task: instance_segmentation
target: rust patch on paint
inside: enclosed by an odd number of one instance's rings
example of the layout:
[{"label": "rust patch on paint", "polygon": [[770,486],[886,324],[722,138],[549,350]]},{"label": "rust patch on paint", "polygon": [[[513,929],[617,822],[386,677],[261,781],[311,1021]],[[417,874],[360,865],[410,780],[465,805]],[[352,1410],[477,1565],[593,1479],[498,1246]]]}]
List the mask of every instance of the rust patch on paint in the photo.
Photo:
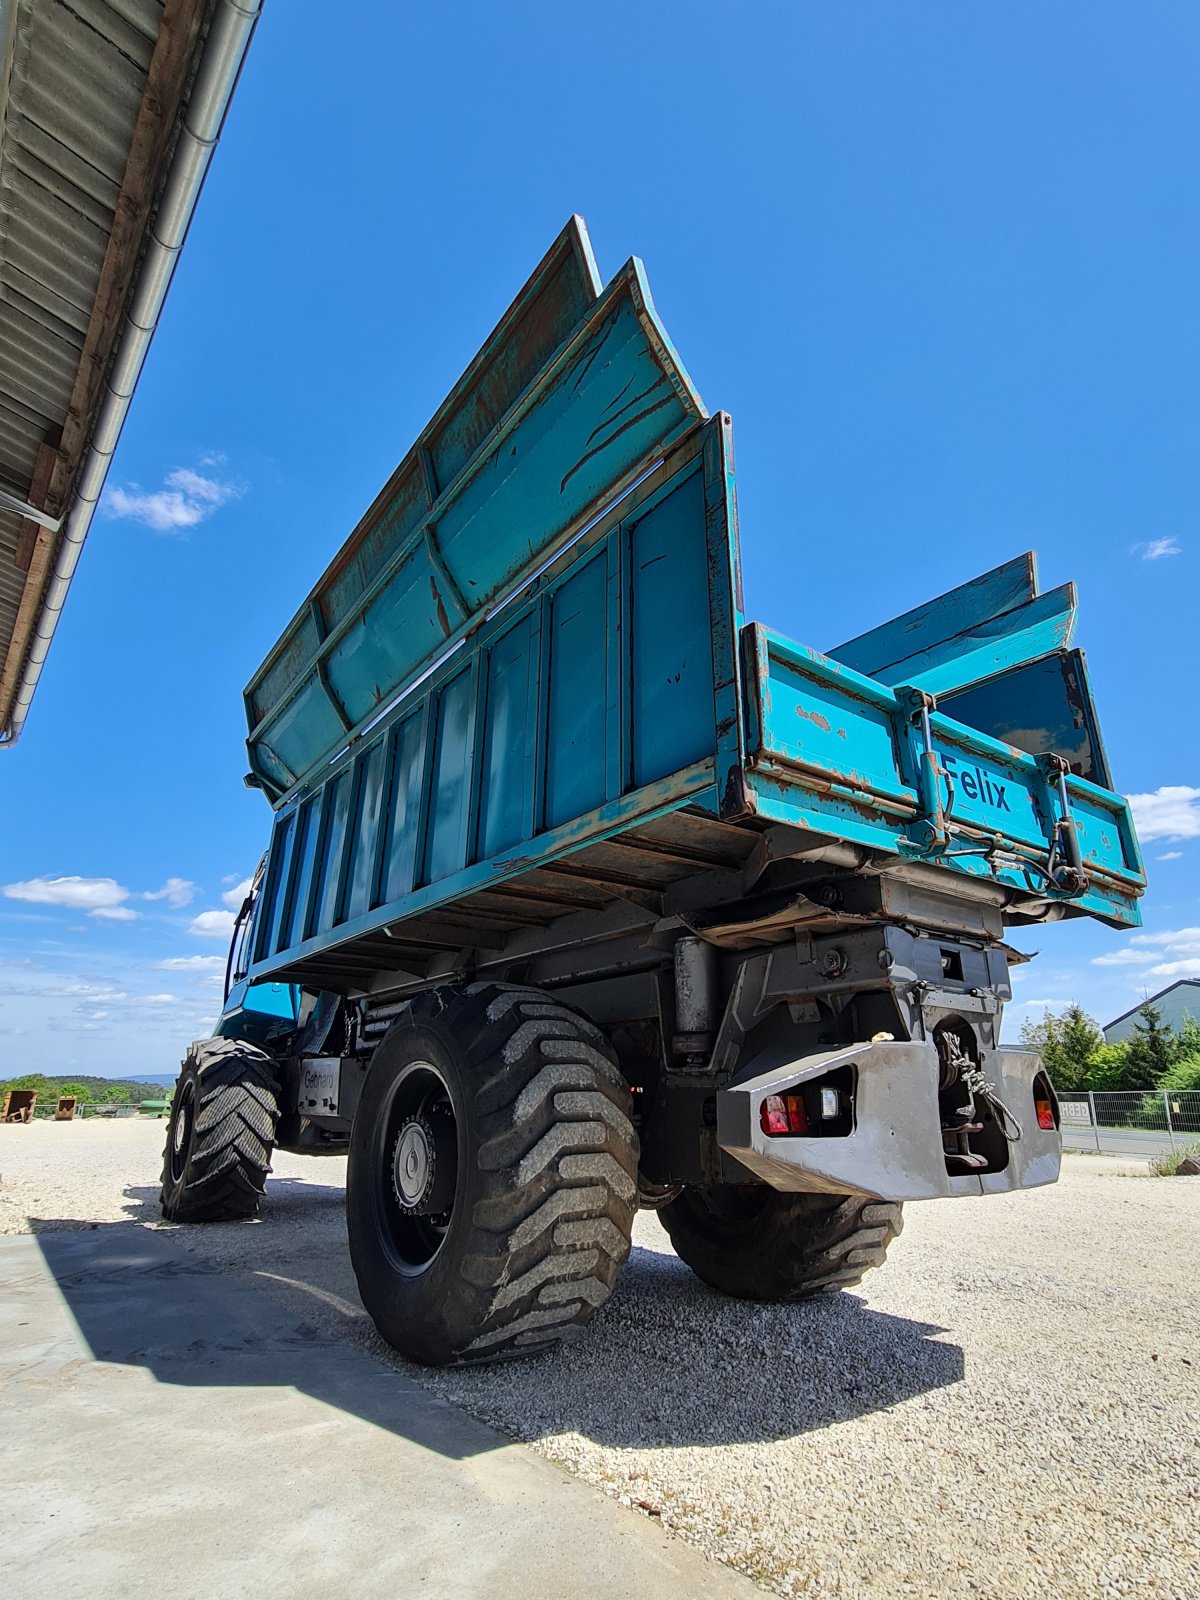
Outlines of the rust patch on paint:
[{"label": "rust patch on paint", "polygon": [[803,707],[797,706],[797,715],[812,722],[826,732],[832,731],[830,723],[824,715],[818,712],[805,710]]},{"label": "rust patch on paint", "polygon": [[430,581],[431,592],[435,603],[438,621],[445,635],[449,637],[451,629],[444,603],[435,579],[431,576]]}]

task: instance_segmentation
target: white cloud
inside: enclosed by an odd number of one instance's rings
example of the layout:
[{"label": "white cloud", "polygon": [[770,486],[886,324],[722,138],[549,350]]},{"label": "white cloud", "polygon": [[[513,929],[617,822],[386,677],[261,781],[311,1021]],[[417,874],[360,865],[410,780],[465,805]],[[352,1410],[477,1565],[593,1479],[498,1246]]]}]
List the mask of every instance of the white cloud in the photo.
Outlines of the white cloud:
[{"label": "white cloud", "polygon": [[79,876],[37,878],[4,886],[3,893],[8,898],[39,904],[62,906],[90,911],[122,905],[130,896],[130,892],[111,877],[92,878]]},{"label": "white cloud", "polygon": [[226,962],[223,956],[190,955],[190,956],[168,958],[151,964],[155,970],[202,974],[220,974],[224,972]]},{"label": "white cloud", "polygon": [[[104,514],[110,518],[138,521],[158,532],[172,532],[196,526],[229,501],[244,492],[237,484],[184,467],[170,470],[159,489],[146,492],[135,483],[127,487],[114,486],[106,491],[101,503]],[[203,459],[202,465],[209,467],[221,464],[214,455]]]},{"label": "white cloud", "polygon": [[1174,538],[1169,536],[1153,539],[1134,548],[1141,553],[1141,559],[1145,561],[1153,561],[1181,554],[1181,547]]},{"label": "white cloud", "polygon": [[1128,796],[1138,837],[1144,843],[1155,839],[1180,840],[1200,836],[1200,788],[1178,785],[1167,785],[1148,793]]},{"label": "white cloud", "polygon": [[1182,857],[1183,852],[1176,850],[1172,850],[1160,854],[1155,858],[1160,861],[1169,861],[1179,859]]},{"label": "white cloud", "polygon": [[126,905],[132,893],[111,877],[70,876],[44,877],[4,885],[3,894],[9,899],[85,911],[91,917],[104,920],[129,922],[137,919],[140,914]]},{"label": "white cloud", "polygon": [[1142,976],[1167,979],[1200,976],[1200,927],[1187,927],[1179,929],[1133,935],[1127,947],[1093,959],[1092,965],[1108,967],[1128,965],[1143,967]]},{"label": "white cloud", "polygon": [[195,896],[198,888],[192,881],[176,877],[169,877],[159,890],[142,894],[142,898],[148,901],[165,900],[170,907],[179,908],[187,905]]},{"label": "white cloud", "polygon": [[223,893],[221,897],[224,904],[236,913],[240,910],[252,886],[252,879],[248,877],[238,882],[232,888]]},{"label": "white cloud", "polygon": [[1130,941],[1132,945],[1155,947],[1171,950],[1181,949],[1200,953],[1200,927],[1186,927],[1180,929],[1134,935]]},{"label": "white cloud", "polygon": [[223,939],[228,940],[232,935],[235,923],[235,915],[232,911],[210,910],[199,913],[192,921],[188,929],[189,934],[198,937]]},{"label": "white cloud", "polygon": [[1169,979],[1190,978],[1200,978],[1200,955],[1166,963],[1148,969],[1151,976]]}]

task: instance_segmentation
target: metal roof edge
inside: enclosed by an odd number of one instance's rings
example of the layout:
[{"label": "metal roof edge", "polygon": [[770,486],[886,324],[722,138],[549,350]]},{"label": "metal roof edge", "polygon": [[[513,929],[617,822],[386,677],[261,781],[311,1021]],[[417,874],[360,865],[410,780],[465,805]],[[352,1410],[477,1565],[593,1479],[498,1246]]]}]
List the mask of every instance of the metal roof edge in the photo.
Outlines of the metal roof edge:
[{"label": "metal roof edge", "polygon": [[[106,369],[103,393],[63,519],[53,565],[27,628],[28,639],[15,688],[0,733],[0,748],[10,748],[20,738],[150,345],[190,223],[222,129],[225,115],[262,9],[262,0],[216,0],[157,206],[146,220],[146,247],[128,293],[125,308]],[[7,48],[1,39],[0,72],[6,72]]]}]

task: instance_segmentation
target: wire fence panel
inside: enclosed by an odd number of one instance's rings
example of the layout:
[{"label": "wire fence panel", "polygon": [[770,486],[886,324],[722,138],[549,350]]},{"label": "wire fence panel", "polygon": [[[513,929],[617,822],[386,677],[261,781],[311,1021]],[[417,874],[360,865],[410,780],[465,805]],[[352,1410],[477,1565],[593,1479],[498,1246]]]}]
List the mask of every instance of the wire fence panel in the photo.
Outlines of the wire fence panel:
[{"label": "wire fence panel", "polygon": [[1060,1095],[1063,1142],[1067,1148],[1147,1157],[1200,1144],[1200,1091],[1155,1091],[1069,1092]]}]

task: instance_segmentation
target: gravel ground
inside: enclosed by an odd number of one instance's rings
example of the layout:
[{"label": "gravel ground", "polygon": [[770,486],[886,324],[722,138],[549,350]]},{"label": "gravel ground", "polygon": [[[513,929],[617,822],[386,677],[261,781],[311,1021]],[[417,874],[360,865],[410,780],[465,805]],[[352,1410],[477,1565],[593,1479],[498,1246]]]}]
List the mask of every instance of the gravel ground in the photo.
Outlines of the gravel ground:
[{"label": "gravel ground", "polygon": [[[674,1256],[654,1216],[642,1214],[618,1290],[580,1344],[531,1362],[417,1377],[449,1398],[782,1595],[1111,1596],[1137,1592],[1193,1600],[1200,1591],[1200,1367],[1195,1306],[1200,1180],[1159,1180],[1107,1160],[1071,1156],[1059,1187],[1010,1197],[913,1205],[887,1266],[857,1290],[795,1308],[757,1308],[723,1299],[699,1284]],[[294,1301],[311,1320],[396,1363],[358,1304],[344,1242],[343,1161],[279,1156],[259,1223],[173,1230],[186,1249]],[[87,1122],[0,1129],[0,1232],[97,1225],[160,1226],[154,1204],[164,1124]]]}]

